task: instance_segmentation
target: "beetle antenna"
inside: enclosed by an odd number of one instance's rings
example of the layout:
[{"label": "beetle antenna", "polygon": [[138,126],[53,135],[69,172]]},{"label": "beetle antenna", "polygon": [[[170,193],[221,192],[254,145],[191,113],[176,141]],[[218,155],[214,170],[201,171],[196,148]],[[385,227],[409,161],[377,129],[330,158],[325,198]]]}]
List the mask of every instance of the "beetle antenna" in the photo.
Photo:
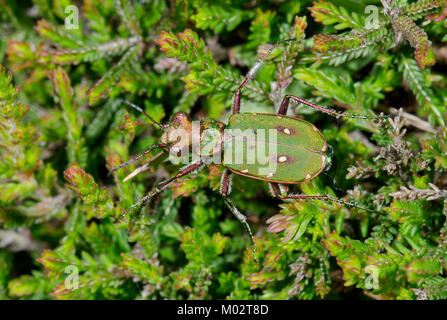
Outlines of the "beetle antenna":
[{"label": "beetle antenna", "polygon": [[150,116],[140,107],[132,103],[127,100],[123,99],[121,99],[122,102],[131,107],[135,109],[143,114],[155,125],[162,129],[164,129],[168,127],[168,124],[163,124],[156,121]]},{"label": "beetle antenna", "polygon": [[113,172],[114,172],[121,168],[126,166],[136,161],[142,157],[149,153],[153,150],[159,148],[164,148],[168,146],[167,144],[157,144],[159,145],[154,145],[149,148],[149,149],[145,151],[141,154],[136,157],[125,162],[113,168],[108,174],[109,177]]},{"label": "beetle antenna", "polygon": [[165,150],[163,150],[151,158],[145,163],[141,166],[136,169],[122,180],[125,182],[137,175],[141,172],[147,170],[152,163],[163,155],[165,154]]}]

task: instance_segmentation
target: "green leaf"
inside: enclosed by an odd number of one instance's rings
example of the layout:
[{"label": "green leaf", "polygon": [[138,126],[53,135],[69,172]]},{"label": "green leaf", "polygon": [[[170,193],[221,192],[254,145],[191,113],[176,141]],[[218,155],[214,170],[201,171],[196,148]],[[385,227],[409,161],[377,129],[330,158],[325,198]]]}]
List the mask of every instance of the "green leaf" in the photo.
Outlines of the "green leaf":
[{"label": "green leaf", "polygon": [[343,7],[338,7],[334,4],[326,1],[320,1],[318,2],[314,2],[313,6],[309,8],[310,11],[315,20],[322,23],[326,25],[335,25],[336,30],[340,30],[348,28],[359,28],[363,27],[364,23],[364,19],[355,12],[349,13],[348,10]]},{"label": "green leaf", "polygon": [[216,4],[211,6],[203,6],[199,7],[196,14],[190,18],[195,22],[197,28],[206,30],[207,29],[211,30],[216,33],[220,33],[224,30],[231,31],[235,29],[242,21],[253,15],[249,12],[226,6],[221,6]]},{"label": "green leaf", "polygon": [[412,91],[415,95],[419,103],[425,111],[430,113],[430,122],[434,124],[437,123],[441,125],[445,125],[444,115],[447,111],[446,107],[441,105],[437,98],[434,95],[432,90],[427,82],[423,71],[419,70],[415,60],[404,57],[402,57],[399,66],[400,71],[403,72],[403,77],[407,80],[410,87]]}]

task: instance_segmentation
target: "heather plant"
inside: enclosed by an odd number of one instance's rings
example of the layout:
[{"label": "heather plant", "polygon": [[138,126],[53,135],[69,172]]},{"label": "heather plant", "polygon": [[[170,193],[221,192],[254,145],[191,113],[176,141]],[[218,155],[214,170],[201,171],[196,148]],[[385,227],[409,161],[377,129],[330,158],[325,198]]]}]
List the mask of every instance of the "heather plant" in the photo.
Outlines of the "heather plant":
[{"label": "heather plant", "polygon": [[[447,2],[442,0],[396,1],[254,1],[106,0],[102,1],[36,0],[22,4],[12,1],[0,0],[2,27],[0,45],[0,299],[447,299],[447,224],[447,77]],[[175,174],[180,167],[160,156],[150,164],[146,162],[158,152],[153,151],[108,176],[109,171],[160,142],[162,132],[145,115],[122,102],[126,100],[140,106],[156,122],[166,122],[175,112],[184,111],[194,119],[209,117],[227,121],[235,93],[248,71],[261,59],[265,64],[243,90],[241,112],[274,113],[287,93],[342,112],[368,115],[393,114],[384,120],[336,119],[292,101],[288,113],[317,125],[335,151],[331,170],[293,189],[309,195],[324,194],[356,204],[352,206],[330,201],[308,200],[281,201],[271,197],[265,183],[235,175],[231,199],[247,217],[255,238],[256,258],[245,228],[233,217],[218,193],[223,167],[209,164],[205,170],[177,180],[171,187],[141,207],[130,210],[155,184]]]}]

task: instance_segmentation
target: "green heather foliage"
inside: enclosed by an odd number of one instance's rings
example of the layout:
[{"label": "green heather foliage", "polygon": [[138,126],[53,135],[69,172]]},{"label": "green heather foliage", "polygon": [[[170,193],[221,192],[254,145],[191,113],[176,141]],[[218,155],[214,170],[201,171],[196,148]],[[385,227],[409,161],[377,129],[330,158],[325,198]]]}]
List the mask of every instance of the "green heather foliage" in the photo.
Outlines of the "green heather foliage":
[{"label": "green heather foliage", "polygon": [[[37,0],[24,2],[0,0],[0,250],[0,299],[447,299],[447,20],[447,0],[248,1],[122,0]],[[107,177],[109,170],[158,142],[162,133],[141,114],[122,103],[122,98],[141,106],[157,121],[167,121],[174,112],[185,111],[195,119],[207,116],[227,121],[236,89],[260,56],[266,63],[242,93],[242,112],[275,112],[285,94],[293,94],[319,104],[344,111],[369,115],[397,113],[385,121],[339,120],[292,102],[291,113],[317,125],[335,150],[332,169],[309,182],[290,188],[308,194],[328,194],[370,209],[364,210],[324,201],[281,201],[270,198],[266,184],[239,176],[234,177],[232,199],[247,217],[255,234],[256,262],[244,227],[231,214],[218,193],[222,167],[210,165],[204,171],[176,181],[171,188],[139,210],[128,211],[154,184],[175,173],[179,167],[163,159],[126,182],[122,180],[156,153],[152,153]],[[74,17],[73,4],[78,7],[79,21]]]}]

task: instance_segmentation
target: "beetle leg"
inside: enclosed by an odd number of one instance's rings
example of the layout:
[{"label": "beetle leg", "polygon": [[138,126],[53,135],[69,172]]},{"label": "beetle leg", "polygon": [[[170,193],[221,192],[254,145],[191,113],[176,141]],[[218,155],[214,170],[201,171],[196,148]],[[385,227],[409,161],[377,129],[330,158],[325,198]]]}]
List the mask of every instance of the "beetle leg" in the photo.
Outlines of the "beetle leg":
[{"label": "beetle leg", "polygon": [[227,169],[224,169],[220,185],[220,193],[223,198],[225,203],[232,213],[245,227],[249,235],[252,245],[253,255],[256,261],[256,251],[253,234],[247,220],[246,216],[240,212],[228,197],[229,194],[231,193],[232,175],[231,171]]},{"label": "beetle leg", "polygon": [[276,199],[279,195],[286,194],[287,194],[288,190],[288,186],[287,185],[271,182],[269,182],[269,190],[272,197],[276,197]]},{"label": "beetle leg", "polygon": [[[272,194],[273,197],[283,200],[288,199],[308,199],[327,200],[331,200],[336,198],[331,198],[328,196],[313,195],[297,194],[289,194],[285,191],[284,194],[280,188],[280,184],[272,182],[269,182],[270,190]],[[335,199],[341,201],[343,200]]]},{"label": "beetle leg", "polygon": [[249,70],[245,79],[242,83],[237,90],[234,98],[233,109],[233,114],[239,113],[240,111],[240,106],[241,92],[243,87],[247,84],[249,80],[254,78],[258,70],[262,67],[264,61],[260,60]]},{"label": "beetle leg", "polygon": [[384,115],[383,114],[376,116],[370,116],[352,113],[341,112],[321,106],[317,105],[295,96],[291,95],[286,95],[283,99],[279,109],[278,114],[285,115],[288,109],[290,99],[291,99],[308,106],[335,117],[338,119],[343,117],[347,118],[366,119],[374,120],[375,119],[385,119],[393,116],[396,114]]},{"label": "beetle leg", "polygon": [[158,145],[154,145],[152,146],[141,154],[134,158],[127,161],[112,169],[108,174],[109,175],[121,168],[126,166],[136,161],[145,155],[149,153],[153,150],[159,148],[163,148],[167,146],[167,144],[160,144]]},{"label": "beetle leg", "polygon": [[171,184],[176,180],[196,170],[200,170],[204,163],[201,160],[200,162],[194,163],[187,166],[179,172],[174,176],[159,183],[145,196],[142,198],[129,209],[129,211],[131,211],[138,206],[142,204],[148,200],[162,192],[164,190]]},{"label": "beetle leg", "polygon": [[289,100],[290,100],[288,95],[286,95],[283,99],[280,106],[278,113],[280,115],[286,115],[288,110],[289,104]]},{"label": "beetle leg", "polygon": [[317,195],[295,194],[282,194],[279,184],[270,182],[270,190],[273,196],[274,197],[282,200],[291,199],[307,199],[318,200],[329,201],[339,203],[348,207],[352,207],[364,210],[369,212],[376,213],[376,211],[360,206],[351,201],[346,201],[333,197],[326,195]]},{"label": "beetle leg", "polygon": [[248,82],[249,78],[246,78],[244,81],[237,90],[234,98],[233,109],[233,114],[239,113],[240,109],[241,89],[242,91],[243,86]]}]

